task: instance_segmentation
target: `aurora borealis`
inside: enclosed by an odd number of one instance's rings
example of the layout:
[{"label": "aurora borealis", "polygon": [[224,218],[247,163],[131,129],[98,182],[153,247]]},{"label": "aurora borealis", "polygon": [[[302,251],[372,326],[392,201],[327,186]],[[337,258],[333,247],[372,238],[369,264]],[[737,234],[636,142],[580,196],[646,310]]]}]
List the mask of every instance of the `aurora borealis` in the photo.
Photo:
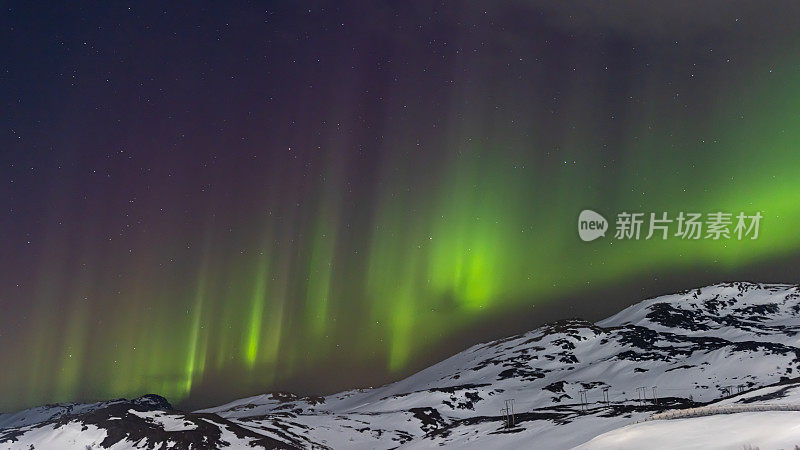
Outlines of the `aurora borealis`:
[{"label": "aurora borealis", "polygon": [[[192,406],[275,389],[321,392],[390,381],[475,343],[523,331],[544,320],[584,311],[600,316],[641,295],[737,278],[775,282],[795,282],[800,245],[800,33],[793,24],[799,7],[789,2],[763,8],[756,2],[677,3],[659,6],[626,2],[581,8],[558,2],[385,2],[280,2],[165,5],[159,2],[101,5],[2,4],[0,72],[2,132],[0,136],[2,263],[0,276],[0,411],[45,403],[157,393]],[[758,240],[579,241],[574,226],[579,212],[587,208],[602,212],[759,211],[764,215]]]}]

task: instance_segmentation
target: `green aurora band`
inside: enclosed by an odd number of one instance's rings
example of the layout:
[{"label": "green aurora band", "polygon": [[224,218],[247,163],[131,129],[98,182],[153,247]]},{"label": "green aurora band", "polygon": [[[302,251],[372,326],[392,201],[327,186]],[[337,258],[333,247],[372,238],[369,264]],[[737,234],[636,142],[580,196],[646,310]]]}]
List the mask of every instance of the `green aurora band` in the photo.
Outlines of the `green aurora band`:
[{"label": "green aurora band", "polygon": [[[7,350],[19,364],[1,377],[8,394],[0,404],[4,408],[93,397],[104,398],[155,392],[180,402],[209,380],[230,379],[248,393],[266,389],[327,364],[379,364],[394,377],[405,375],[431,346],[486,319],[513,312],[529,314],[532,307],[558,297],[630,281],[648,273],[685,273],[706,267],[739,268],[791,254],[800,249],[800,180],[800,68],[795,64],[753,64],[722,81],[685,81],[661,90],[674,77],[667,65],[648,68],[628,83],[626,97],[610,100],[603,95],[614,82],[600,75],[580,78],[561,89],[557,118],[552,118],[553,100],[464,56],[454,66],[471,68],[471,79],[439,106],[441,122],[401,120],[408,92],[387,92],[382,138],[383,156],[371,182],[353,187],[351,141],[332,131],[307,139],[299,131],[279,130],[294,137],[300,157],[263,174],[261,203],[239,205],[236,199],[220,195],[210,202],[201,241],[183,240],[179,224],[162,224],[157,237],[143,238],[141,246],[157,250],[135,253],[124,263],[125,275],[115,279],[99,267],[70,262],[113,260],[119,256],[102,249],[88,237],[66,244],[55,236],[46,239],[28,315],[39,325],[19,332],[17,350]],[[612,221],[617,212],[760,212],[764,215],[758,240],[620,241],[607,237],[591,243],[580,242],[575,231],[578,212],[585,208],[596,209]],[[327,123],[348,123],[357,114],[345,99],[361,87],[353,80],[328,97]],[[193,270],[152,269],[157,255],[182,252]],[[219,210],[252,206],[252,214],[231,224]],[[405,115],[427,117],[423,99],[411,100]],[[309,172],[312,182],[280,177],[282,171]],[[301,152],[318,141],[327,143],[324,152]],[[693,114],[684,113],[686,101],[694,102]],[[63,299],[62,307],[52,308],[51,298]],[[302,96],[297,102],[307,105],[315,100]],[[113,302],[97,300],[118,293]]]}]

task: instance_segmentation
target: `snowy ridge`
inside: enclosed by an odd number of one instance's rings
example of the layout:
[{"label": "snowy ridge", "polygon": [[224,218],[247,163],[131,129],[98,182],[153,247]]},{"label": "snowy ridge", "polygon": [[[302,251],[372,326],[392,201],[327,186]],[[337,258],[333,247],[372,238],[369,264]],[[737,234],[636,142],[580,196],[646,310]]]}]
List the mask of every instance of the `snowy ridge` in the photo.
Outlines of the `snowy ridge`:
[{"label": "snowy ridge", "polygon": [[[524,334],[474,346],[401,381],[377,388],[348,391],[324,397],[274,393],[245,398],[194,413],[182,413],[166,408],[110,404],[84,412],[73,409],[50,418],[54,411],[21,412],[27,421],[14,423],[9,415],[0,415],[0,448],[53,448],[42,443],[75,424],[90,424],[107,433],[105,438],[57,448],[129,448],[144,442],[151,448],[390,448],[429,448],[443,445],[461,448],[569,448],[586,443],[604,433],[623,429],[658,412],[701,406],[714,402],[746,402],[747,396],[783,395],[777,403],[795,403],[789,396],[800,396],[791,385],[764,387],[800,375],[800,291],[797,286],[744,283],[727,283],[645,300],[595,324],[578,319],[560,320]],[[514,399],[515,426],[507,429],[502,411],[509,399]],[[731,398],[733,390],[748,391]],[[798,412],[770,412],[798,416]]]},{"label": "snowy ridge", "polygon": [[46,405],[24,410],[14,413],[0,414],[0,430],[6,428],[27,426],[43,422],[53,421],[62,417],[87,413],[97,410],[120,404],[127,403],[138,406],[160,409],[172,409],[166,399],[156,395],[147,395],[130,401],[123,399],[101,402],[81,404],[82,403],[70,403]]}]

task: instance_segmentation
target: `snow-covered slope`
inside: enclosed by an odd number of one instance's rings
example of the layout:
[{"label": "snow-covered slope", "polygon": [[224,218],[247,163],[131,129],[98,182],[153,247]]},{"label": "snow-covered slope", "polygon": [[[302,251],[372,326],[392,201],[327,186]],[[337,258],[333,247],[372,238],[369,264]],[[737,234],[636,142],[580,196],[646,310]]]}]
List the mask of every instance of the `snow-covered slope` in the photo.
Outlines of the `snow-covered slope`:
[{"label": "snow-covered slope", "polygon": [[20,427],[31,425],[43,422],[53,421],[65,416],[89,413],[93,411],[120,404],[128,403],[132,406],[138,406],[149,409],[171,409],[170,405],[164,398],[154,395],[148,395],[129,401],[123,399],[101,402],[83,404],[79,403],[51,404],[24,410],[14,413],[4,414],[0,414],[0,430],[5,428]]},{"label": "snow-covered slope", "polygon": [[132,400],[118,400],[88,404],[49,405],[0,416],[1,421],[12,424],[0,428],[0,449],[55,450],[78,449],[82,450],[91,449],[169,448],[178,450],[222,448],[232,446],[238,448],[297,448],[282,441],[274,440],[214,415],[186,413],[174,410],[164,398],[151,394]]},{"label": "snow-covered slope", "polygon": [[700,407],[666,411],[652,416],[646,421],[636,423],[604,433],[581,445],[578,449],[672,449],[676,448],[693,449],[796,449],[800,444],[800,379],[796,378],[739,394]]},{"label": "snow-covered slope", "polygon": [[[475,346],[399,382],[373,389],[355,390],[324,397],[304,397],[276,392],[248,398],[194,413],[169,412],[169,421],[128,413],[123,421],[145,421],[147,426],[161,431],[144,438],[150,444],[179,442],[184,435],[206,432],[200,428],[190,429],[188,422],[214,424],[216,437],[233,433],[242,445],[284,446],[306,448],[428,448],[444,445],[465,448],[569,448],[584,443],[601,434],[649,417],[653,412],[701,405],[739,391],[757,388],[800,375],[800,291],[796,286],[731,283],[646,300],[596,324],[576,319],[560,321],[517,336]],[[61,429],[86,420],[80,415],[15,426],[6,416],[0,416],[0,448],[46,448],[36,444]],[[506,429],[503,409],[512,398],[516,425]],[[129,434],[116,445],[138,442],[139,434]],[[97,423],[100,432],[115,421]],[[217,437],[214,445],[223,446],[230,441]],[[176,421],[184,421],[183,428],[174,429]]]},{"label": "snow-covered slope", "polygon": [[605,433],[578,447],[580,449],[606,449],[610,450],[631,449],[729,449],[733,450],[752,449],[795,449],[800,443],[800,412],[772,411],[716,415],[683,419],[645,422],[625,427]]}]

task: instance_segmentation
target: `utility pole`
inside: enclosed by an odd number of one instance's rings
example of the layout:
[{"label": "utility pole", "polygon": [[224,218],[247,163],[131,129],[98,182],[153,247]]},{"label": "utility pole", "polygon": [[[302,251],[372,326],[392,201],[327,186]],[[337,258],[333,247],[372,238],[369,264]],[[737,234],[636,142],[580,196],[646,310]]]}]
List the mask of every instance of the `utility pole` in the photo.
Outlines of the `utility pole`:
[{"label": "utility pole", "polygon": [[636,389],[639,394],[639,399],[640,405],[644,406],[645,403],[647,399],[646,396],[646,388],[642,386],[643,387],[637,387]]},{"label": "utility pole", "polygon": [[515,426],[514,401],[514,399],[505,400],[505,407],[500,410],[504,417],[506,429]]},{"label": "utility pole", "polygon": [[657,387],[658,386],[654,386],[652,387],[652,391],[653,399],[655,404],[658,404]]},{"label": "utility pole", "polygon": [[603,400],[606,404],[607,406],[610,405],[609,397],[608,393],[609,389],[609,387],[604,387],[602,390],[603,396]]},{"label": "utility pole", "polygon": [[731,395],[731,386],[729,385],[727,386],[723,386],[722,389],[723,394]]},{"label": "utility pole", "polygon": [[585,390],[580,390],[579,393],[580,393],[581,409],[582,412],[587,412],[588,410],[588,398],[587,391]]}]

